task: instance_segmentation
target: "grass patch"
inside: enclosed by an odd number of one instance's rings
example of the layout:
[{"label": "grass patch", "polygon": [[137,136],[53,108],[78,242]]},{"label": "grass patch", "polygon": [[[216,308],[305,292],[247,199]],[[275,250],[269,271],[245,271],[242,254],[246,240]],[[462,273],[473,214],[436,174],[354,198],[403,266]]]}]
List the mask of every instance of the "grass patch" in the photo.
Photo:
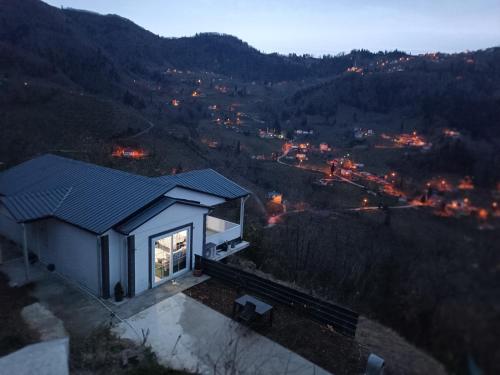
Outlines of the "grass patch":
[{"label": "grass patch", "polygon": [[36,299],[30,296],[30,291],[34,284],[28,284],[21,287],[10,287],[8,284],[8,277],[0,272],[0,321],[2,325],[0,332],[0,356],[3,356],[19,349],[27,345],[37,342],[39,338],[38,333],[30,328],[26,323],[21,316],[21,311],[23,307],[36,302]]},{"label": "grass patch", "polygon": [[159,363],[155,354],[146,343],[142,345],[137,344],[131,340],[121,338],[116,335],[107,327],[103,326],[93,331],[84,339],[75,339],[71,341],[70,368],[72,373],[79,373],[104,374],[108,375],[115,374],[140,375],[146,374],[157,375],[188,375],[188,372],[170,369],[160,364]]}]

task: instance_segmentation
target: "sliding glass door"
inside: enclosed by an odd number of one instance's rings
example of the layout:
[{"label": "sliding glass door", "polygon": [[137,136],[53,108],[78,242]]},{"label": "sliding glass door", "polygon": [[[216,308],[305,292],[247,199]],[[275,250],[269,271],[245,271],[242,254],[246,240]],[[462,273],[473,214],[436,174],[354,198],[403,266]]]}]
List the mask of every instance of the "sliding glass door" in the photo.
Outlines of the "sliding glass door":
[{"label": "sliding glass door", "polygon": [[158,237],[152,240],[153,242],[153,278],[152,282],[153,286],[179,275],[188,269],[189,229],[188,227],[174,232],[171,232],[162,237]]},{"label": "sliding glass door", "polygon": [[171,259],[172,247],[171,243],[173,237],[169,236],[155,241],[154,267],[155,271],[155,278],[154,282],[157,283],[169,277],[171,273]]}]

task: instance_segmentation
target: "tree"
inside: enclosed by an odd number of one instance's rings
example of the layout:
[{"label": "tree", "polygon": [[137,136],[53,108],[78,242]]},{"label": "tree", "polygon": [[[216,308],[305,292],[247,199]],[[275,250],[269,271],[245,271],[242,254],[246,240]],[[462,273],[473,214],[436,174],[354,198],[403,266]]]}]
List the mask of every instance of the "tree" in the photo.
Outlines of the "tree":
[{"label": "tree", "polygon": [[276,118],[274,122],[274,125],[273,126],[275,130],[277,133],[281,133],[281,125],[278,119]]}]

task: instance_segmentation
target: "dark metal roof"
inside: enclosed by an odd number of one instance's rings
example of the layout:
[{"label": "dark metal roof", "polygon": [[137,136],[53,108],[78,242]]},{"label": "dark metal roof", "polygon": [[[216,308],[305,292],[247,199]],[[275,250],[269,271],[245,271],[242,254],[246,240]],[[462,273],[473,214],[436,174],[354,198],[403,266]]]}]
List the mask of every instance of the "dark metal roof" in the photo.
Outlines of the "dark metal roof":
[{"label": "dark metal roof", "polygon": [[148,206],[167,192],[177,186],[181,186],[232,200],[250,193],[211,169],[189,172],[177,175],[153,178],[141,176],[49,154],[38,157],[14,167],[0,174],[0,195],[3,195],[2,202],[18,222],[22,222],[52,216],[95,233],[103,233]]},{"label": "dark metal roof", "polygon": [[157,180],[170,184],[195,190],[228,199],[234,199],[246,196],[251,193],[212,169],[206,169],[187,172],[176,175],[158,177]]},{"label": "dark metal roof", "polygon": [[72,190],[71,188],[61,188],[43,192],[31,192],[2,198],[3,203],[16,220],[21,221],[26,221],[44,217],[52,216]]},{"label": "dark metal roof", "polygon": [[[35,219],[33,213],[42,212],[45,205],[43,199],[35,199],[39,191],[54,191],[60,189],[72,189],[57,208],[50,215],[95,233],[102,233],[162,195],[173,187],[156,183],[149,178],[52,155],[44,155],[14,167],[0,174],[0,194],[5,195],[10,202],[15,201],[18,205],[26,208],[27,216],[22,215],[15,218],[19,221],[26,221]],[[29,205],[34,208],[28,210]]]}]

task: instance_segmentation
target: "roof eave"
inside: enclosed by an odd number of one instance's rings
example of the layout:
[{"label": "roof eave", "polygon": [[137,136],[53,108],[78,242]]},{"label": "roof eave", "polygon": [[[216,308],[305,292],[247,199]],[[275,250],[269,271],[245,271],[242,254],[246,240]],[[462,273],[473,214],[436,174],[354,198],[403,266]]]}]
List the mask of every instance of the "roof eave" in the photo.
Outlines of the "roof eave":
[{"label": "roof eave", "polygon": [[242,190],[245,190],[245,194],[238,195],[234,197],[229,198],[229,197],[218,194],[211,193],[198,189],[178,183],[167,191],[166,193],[167,193],[177,187],[178,187],[196,192],[209,195],[216,197],[221,198],[227,201],[231,201],[232,200],[242,198],[251,195],[252,193],[242,188]]},{"label": "roof eave", "polygon": [[[150,220],[166,210],[176,204],[180,204],[197,207],[204,208],[210,210],[214,208],[211,206],[203,205],[194,201],[183,200],[179,199],[171,198],[175,201],[173,203],[167,206],[152,217],[148,219],[143,221],[135,226],[131,229],[127,231],[119,230],[120,223],[110,228],[103,233],[113,229],[119,233],[124,235],[128,235],[135,230]],[[131,215],[127,220],[123,220],[121,223],[125,222],[129,219],[135,215]],[[135,213],[135,214],[139,214],[139,211]]]}]

